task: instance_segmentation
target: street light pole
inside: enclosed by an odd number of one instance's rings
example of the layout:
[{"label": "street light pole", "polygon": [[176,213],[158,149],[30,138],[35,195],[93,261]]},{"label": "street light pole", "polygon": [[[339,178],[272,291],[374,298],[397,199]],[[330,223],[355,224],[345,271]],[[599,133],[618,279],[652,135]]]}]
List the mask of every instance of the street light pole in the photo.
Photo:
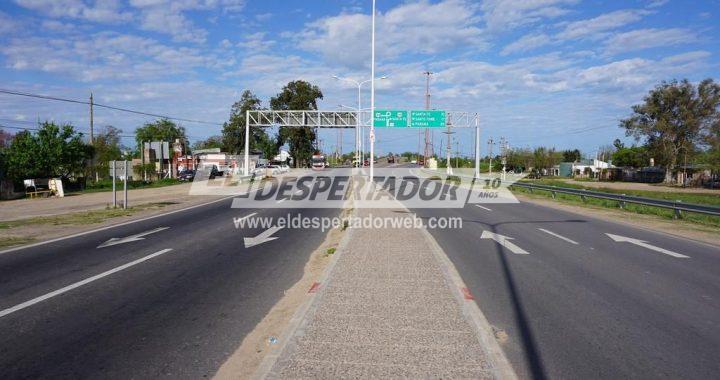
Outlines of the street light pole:
[{"label": "street light pole", "polygon": [[375,25],[376,1],[373,0],[372,5],[372,22],[371,45],[371,94],[370,117],[370,179],[371,183],[374,183],[374,146],[375,136],[373,119],[375,106]]},{"label": "street light pole", "polygon": [[[352,83],[356,85],[358,90],[357,106],[356,127],[356,159],[358,163],[364,162],[363,158],[364,152],[363,145],[364,147],[364,134],[362,129],[361,114],[362,110],[361,99],[361,90],[363,85],[367,83],[372,81],[372,79],[362,81],[358,81],[351,78],[346,78],[333,75],[332,77],[337,80],[344,80]],[[383,80],[388,79],[388,76],[382,76],[375,79]],[[342,106],[344,107],[353,109],[352,107]]]}]

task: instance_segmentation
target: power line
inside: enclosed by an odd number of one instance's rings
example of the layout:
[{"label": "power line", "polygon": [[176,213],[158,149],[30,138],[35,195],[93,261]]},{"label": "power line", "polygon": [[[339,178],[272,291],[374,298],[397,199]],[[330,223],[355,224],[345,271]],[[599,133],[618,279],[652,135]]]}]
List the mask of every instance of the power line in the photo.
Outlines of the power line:
[{"label": "power line", "polygon": [[[140,111],[92,102],[93,107],[99,107],[124,112],[173,120],[195,123],[213,125],[224,125],[221,123],[175,117],[164,115],[156,114]],[[86,105],[90,105],[90,102],[44,95],[35,94],[9,90],[4,89],[0,89],[0,93],[11,95],[57,101]]]}]

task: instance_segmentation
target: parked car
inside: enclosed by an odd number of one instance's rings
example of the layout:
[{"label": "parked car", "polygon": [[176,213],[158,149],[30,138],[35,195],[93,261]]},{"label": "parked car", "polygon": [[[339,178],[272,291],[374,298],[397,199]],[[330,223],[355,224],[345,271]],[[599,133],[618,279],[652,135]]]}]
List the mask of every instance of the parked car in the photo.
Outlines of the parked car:
[{"label": "parked car", "polygon": [[194,179],[196,172],[195,170],[186,169],[179,173],[178,178],[178,180],[183,181],[191,181]]},{"label": "parked car", "polygon": [[290,171],[290,167],[286,164],[279,164],[278,166],[284,174],[285,173]]}]

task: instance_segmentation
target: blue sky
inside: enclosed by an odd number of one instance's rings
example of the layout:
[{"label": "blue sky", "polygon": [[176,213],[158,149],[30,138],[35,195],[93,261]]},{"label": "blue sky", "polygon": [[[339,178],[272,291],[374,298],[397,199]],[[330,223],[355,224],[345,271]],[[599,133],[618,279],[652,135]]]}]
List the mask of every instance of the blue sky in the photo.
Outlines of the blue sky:
[{"label": "blue sky", "polygon": [[[718,78],[720,67],[718,33],[720,1],[640,0],[608,1],[550,0],[421,1],[378,1],[377,74],[390,76],[378,84],[376,107],[418,109],[424,106],[424,70],[435,71],[431,86],[433,108],[479,112],[483,139],[506,137],[512,146],[554,146],[559,149],[578,147],[590,156],[600,146],[625,135],[616,125],[647,92],[662,80]],[[254,92],[265,102],[290,80],[303,79],[320,86],[325,96],[320,108],[334,110],[340,104],[355,105],[357,92],[351,85],[332,79],[332,75],[369,79],[370,1],[120,0],[6,0],[0,3],[0,80],[2,88],[85,100],[92,90],[97,102],[179,117],[221,122],[227,119],[231,105],[245,88]],[[24,128],[45,119],[74,123],[80,130],[88,131],[88,113],[86,107],[0,95],[0,124]],[[417,150],[417,131],[377,131],[380,152]],[[127,135],[150,118],[97,109],[95,124],[121,127]],[[192,141],[219,133],[221,127],[183,122]],[[462,152],[472,153],[472,135],[466,130],[455,134]],[[335,131],[322,133],[326,148],[335,146]],[[352,132],[345,131],[344,152],[352,147]],[[436,146],[446,136],[436,132]],[[369,94],[364,92],[363,103],[369,104]]]}]

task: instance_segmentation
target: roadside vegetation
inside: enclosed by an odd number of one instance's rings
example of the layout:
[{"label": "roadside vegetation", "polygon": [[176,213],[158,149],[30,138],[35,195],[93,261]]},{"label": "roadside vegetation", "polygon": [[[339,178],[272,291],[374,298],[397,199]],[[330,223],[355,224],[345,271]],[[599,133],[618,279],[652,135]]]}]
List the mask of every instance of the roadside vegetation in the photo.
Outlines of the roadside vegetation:
[{"label": "roadside vegetation", "polygon": [[[680,200],[685,203],[691,203],[716,206],[720,206],[720,197],[715,195],[657,192],[647,191],[607,189],[603,188],[587,188],[557,180],[544,180],[538,184],[568,188],[583,189],[604,192],[637,196],[675,201]],[[675,212],[671,209],[627,203],[622,210],[617,201],[586,197],[584,201],[581,196],[576,195],[556,193],[555,201],[564,203],[589,207],[614,209],[637,214],[654,215],[666,219],[675,219]],[[720,217],[688,212],[683,212],[681,218],[686,221],[716,228],[720,228]],[[529,188],[513,187],[510,189],[515,193],[520,193],[531,198],[552,198],[551,191],[535,189],[531,192]]]},{"label": "roadside vegetation", "polygon": [[107,220],[119,217],[130,216],[138,212],[146,210],[158,209],[176,203],[174,202],[154,202],[131,207],[127,209],[117,208],[109,208],[101,210],[94,210],[56,215],[49,216],[35,217],[10,221],[0,221],[0,230],[4,230],[11,229],[16,227],[32,225],[84,225],[101,223]]}]

